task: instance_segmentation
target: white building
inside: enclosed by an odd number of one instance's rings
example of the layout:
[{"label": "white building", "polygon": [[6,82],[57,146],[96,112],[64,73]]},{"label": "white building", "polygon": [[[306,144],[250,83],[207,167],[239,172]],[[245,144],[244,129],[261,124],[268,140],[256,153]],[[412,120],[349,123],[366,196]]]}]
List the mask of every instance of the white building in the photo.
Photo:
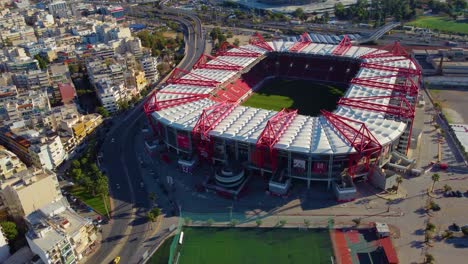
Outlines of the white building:
[{"label": "white building", "polygon": [[[57,135],[46,136],[42,135],[38,135],[37,137],[25,137],[30,140],[31,144],[29,150],[31,154],[32,162],[36,167],[41,168],[46,168],[51,170],[57,167],[66,159],[67,155],[64,148],[59,136]],[[22,134],[20,135],[24,136],[27,134]]]},{"label": "white building", "polygon": [[32,251],[40,256],[43,262],[48,263],[75,263],[83,257],[88,249],[97,239],[96,232],[90,219],[85,219],[72,210],[64,198],[60,200],[46,205],[26,217],[26,220],[31,229],[26,236],[28,243]]},{"label": "white building", "polygon": [[56,1],[54,2],[53,2],[48,5],[49,11],[53,16],[58,17],[56,16],[64,18],[69,14],[69,10],[66,2],[62,1]]},{"label": "white building", "polygon": [[115,113],[118,109],[118,102],[121,100],[125,100],[126,96],[124,82],[113,82],[108,79],[104,79],[103,81],[99,81],[96,85],[96,89],[98,97],[101,103],[105,109],[111,113]]},{"label": "white building", "polygon": [[151,83],[155,82],[159,80],[159,73],[157,67],[158,63],[158,59],[155,57],[145,57],[139,62],[141,62],[143,69],[145,73],[145,77],[148,82]]}]

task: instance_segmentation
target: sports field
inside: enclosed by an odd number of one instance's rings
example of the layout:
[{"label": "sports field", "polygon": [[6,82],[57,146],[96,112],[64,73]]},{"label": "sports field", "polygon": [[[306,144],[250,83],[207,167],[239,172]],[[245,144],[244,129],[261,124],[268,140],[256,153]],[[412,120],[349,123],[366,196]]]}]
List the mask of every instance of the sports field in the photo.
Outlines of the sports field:
[{"label": "sports field", "polygon": [[284,108],[298,109],[299,114],[314,116],[319,115],[321,109],[332,111],[336,109],[336,104],[340,97],[344,95],[345,89],[336,87],[321,83],[314,82],[307,80],[272,79],[266,82],[258,91],[253,93],[242,105],[247,106],[278,111]]},{"label": "sports field", "polygon": [[312,263],[316,264],[323,263],[331,264],[331,259],[333,252],[328,229],[314,229],[304,230],[281,228],[219,228],[197,227],[192,227],[188,228],[184,228],[184,240],[180,250],[179,264],[184,264],[234,264],[245,263],[260,264],[283,263],[281,264],[294,263]]},{"label": "sports field", "polygon": [[456,21],[448,17],[436,16],[422,16],[413,21],[407,23],[408,25],[436,30],[437,30],[443,33],[457,33],[468,34],[468,24],[466,20],[462,22]]}]

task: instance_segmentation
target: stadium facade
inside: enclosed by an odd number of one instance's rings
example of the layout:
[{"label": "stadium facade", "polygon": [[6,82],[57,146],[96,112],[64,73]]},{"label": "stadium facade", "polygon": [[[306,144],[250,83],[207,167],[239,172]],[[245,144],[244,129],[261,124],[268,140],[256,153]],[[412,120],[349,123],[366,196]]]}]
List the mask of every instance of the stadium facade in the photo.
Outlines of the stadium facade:
[{"label": "stadium facade", "polygon": [[[258,34],[254,35],[248,45],[235,47],[224,43],[214,58],[204,54],[190,71],[175,69],[163,87],[152,94],[145,104],[145,111],[154,132],[161,141],[191,166],[202,159],[217,164],[235,164],[242,169],[242,173],[231,174],[239,169],[224,168],[216,172],[216,184],[228,188],[241,183],[245,173],[269,176],[280,184],[285,183],[284,179],[298,179],[306,181],[308,186],[314,181],[326,182],[330,186],[335,183],[344,185],[356,177],[371,177],[390,160],[391,152],[406,154],[411,142],[412,127],[422,74],[413,61],[398,43],[382,49],[354,46],[348,37],[344,36],[338,45],[313,43],[309,34],[305,33],[296,41],[276,40],[268,43]],[[242,106],[242,102],[268,78],[281,77],[316,80],[333,83],[350,84],[344,96],[339,100],[337,109],[332,112],[322,111],[321,116],[307,116],[298,114],[296,110],[288,109],[273,111]]]}]

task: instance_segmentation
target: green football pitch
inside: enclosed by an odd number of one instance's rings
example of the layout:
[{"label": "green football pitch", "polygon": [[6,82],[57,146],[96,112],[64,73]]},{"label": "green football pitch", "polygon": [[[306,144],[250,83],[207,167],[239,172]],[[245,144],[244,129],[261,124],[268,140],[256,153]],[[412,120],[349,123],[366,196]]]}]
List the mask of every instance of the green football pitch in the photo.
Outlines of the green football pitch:
[{"label": "green football pitch", "polygon": [[273,79],[266,82],[258,91],[253,93],[242,105],[247,106],[278,111],[284,108],[298,109],[299,114],[314,116],[319,115],[321,109],[332,111],[336,109],[336,105],[339,98],[343,96],[346,89],[342,87],[331,86],[331,85],[304,80]]},{"label": "green football pitch", "polygon": [[314,229],[304,230],[281,228],[269,229],[271,228],[224,228],[192,227],[190,228],[184,228],[184,239],[183,243],[180,247],[180,253],[179,264],[237,264],[241,263],[246,264],[297,263],[312,263],[316,264],[325,263],[330,263],[333,252],[328,229]]}]

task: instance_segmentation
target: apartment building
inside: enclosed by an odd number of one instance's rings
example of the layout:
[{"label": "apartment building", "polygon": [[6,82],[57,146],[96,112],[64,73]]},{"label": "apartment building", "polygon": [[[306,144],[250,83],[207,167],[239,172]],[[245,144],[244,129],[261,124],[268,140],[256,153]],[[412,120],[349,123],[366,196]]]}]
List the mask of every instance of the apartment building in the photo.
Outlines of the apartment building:
[{"label": "apartment building", "polygon": [[124,78],[124,68],[122,65],[116,64],[114,59],[109,58],[107,59],[97,59],[92,61],[88,61],[86,65],[87,70],[90,82],[95,88],[97,82],[105,79],[109,79],[110,81],[118,83],[123,82]]},{"label": "apartment building", "polygon": [[124,83],[123,81],[119,82],[114,82],[109,79],[105,79],[100,81],[96,84],[96,89],[98,98],[105,109],[111,113],[116,112],[119,108],[117,103],[121,100],[126,99],[126,95]]},{"label": "apartment building", "polygon": [[141,59],[140,62],[145,73],[145,76],[148,83],[153,83],[159,80],[159,73],[157,68],[158,64],[158,59],[155,57],[148,56]]},{"label": "apartment building", "polygon": [[26,220],[30,229],[27,235],[28,243],[32,251],[40,256],[43,262],[48,263],[71,263],[79,261],[87,252],[92,244],[94,244],[97,238],[95,229],[91,221],[80,216],[76,212],[69,208],[68,204],[64,198],[61,200],[48,204],[27,216]]},{"label": "apartment building", "polygon": [[[22,125],[28,125],[32,122],[38,122],[38,119],[40,119],[41,112],[45,112],[50,111],[50,104],[47,92],[46,90],[32,90],[22,93],[17,93],[16,97],[12,97],[4,98],[0,101],[0,109],[4,109],[5,119],[5,125],[11,125],[17,122],[21,122],[25,124]],[[13,94],[13,91],[9,92]]]},{"label": "apartment building", "polygon": [[62,163],[67,157],[65,150],[59,136],[55,133],[43,133],[33,130],[27,130],[16,133],[9,131],[3,131],[0,135],[0,143],[15,154],[28,166],[36,166],[37,168],[54,169]]},{"label": "apartment building", "polygon": [[15,73],[12,78],[14,83],[18,88],[24,91],[31,90],[48,89],[51,85],[51,80],[48,71],[44,70],[32,70],[28,72]]},{"label": "apartment building", "polygon": [[5,148],[4,146],[0,145],[0,181],[2,181],[11,178],[14,174],[18,173],[27,169],[26,165],[13,153]]},{"label": "apartment building", "polygon": [[70,11],[66,2],[64,1],[54,1],[50,3],[49,2],[48,8],[50,13],[55,17],[66,18],[70,13]]},{"label": "apartment building", "polygon": [[33,165],[39,168],[55,169],[67,159],[67,154],[64,148],[59,136],[55,133],[51,135],[40,135],[36,134],[30,138],[31,144],[29,149],[30,155]]},{"label": "apartment building", "polygon": [[56,175],[52,171],[45,169],[40,169],[32,168],[17,173],[5,180],[1,181],[0,190],[0,199],[6,208],[9,215],[17,219],[22,218],[52,202],[58,201],[63,198],[61,193]]}]

